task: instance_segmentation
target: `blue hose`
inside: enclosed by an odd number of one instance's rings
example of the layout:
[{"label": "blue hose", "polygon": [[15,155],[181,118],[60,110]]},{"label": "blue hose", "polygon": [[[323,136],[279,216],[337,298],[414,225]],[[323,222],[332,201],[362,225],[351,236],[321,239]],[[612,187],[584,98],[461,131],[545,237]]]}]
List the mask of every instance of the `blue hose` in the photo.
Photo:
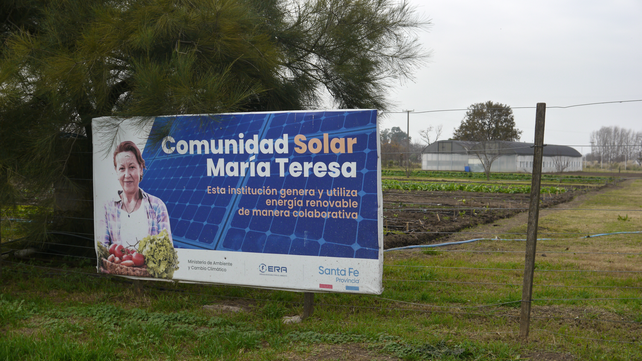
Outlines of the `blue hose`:
[{"label": "blue hose", "polygon": [[[475,242],[485,240],[513,241],[526,241],[526,239],[510,239],[488,238],[478,238],[469,240],[436,244],[424,245],[417,245],[401,247],[386,249],[384,252],[400,250],[422,248],[433,248],[452,245],[457,245]],[[588,235],[582,238],[590,238],[603,236],[623,234],[641,234],[642,231],[627,231],[625,232],[619,232],[605,233],[592,235]],[[537,239],[539,240],[551,240],[553,239],[547,238]]]},{"label": "blue hose", "polygon": [[[442,243],[438,244],[422,245],[417,245],[401,247],[384,250],[384,252],[391,251],[408,249],[423,248],[432,248],[452,245],[456,245],[470,243],[483,240],[490,240],[513,241],[526,241],[526,239],[509,239],[487,238],[477,238],[479,239],[474,239],[462,241]],[[543,240],[549,240],[547,239],[540,239]]]},{"label": "blue hose", "polygon": [[[484,240],[495,241],[526,241],[526,239],[510,239],[488,238],[477,238],[479,239],[474,239],[462,241],[441,243],[440,244],[420,245],[407,246],[403,247],[392,248],[384,250],[384,252],[400,250],[422,248],[433,248],[445,246],[465,244]],[[589,238],[602,236],[622,234],[638,234],[642,233],[642,231],[632,231],[630,232],[618,232],[598,234],[594,235],[589,235],[582,238]],[[538,238],[537,241],[552,240],[554,239],[548,238]]]},{"label": "blue hose", "polygon": [[620,232],[606,233],[592,235],[588,235],[582,238],[591,238],[595,237],[611,235],[622,234],[638,234],[642,233],[642,231],[628,231],[624,232]]}]

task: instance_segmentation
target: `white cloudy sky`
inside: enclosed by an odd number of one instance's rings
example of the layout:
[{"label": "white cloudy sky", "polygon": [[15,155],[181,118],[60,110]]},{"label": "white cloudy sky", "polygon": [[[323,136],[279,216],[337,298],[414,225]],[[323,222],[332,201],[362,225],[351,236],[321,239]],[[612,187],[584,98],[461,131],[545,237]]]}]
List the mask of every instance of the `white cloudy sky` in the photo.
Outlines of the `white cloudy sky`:
[{"label": "white cloudy sky", "polygon": [[[635,102],[557,109],[551,107],[591,103],[642,99],[642,0],[537,0],[489,0],[485,1],[437,0],[409,0],[422,16],[431,20],[429,29],[420,33],[421,44],[432,53],[426,66],[417,70],[412,81],[395,85],[391,95],[394,105],[391,111],[413,110],[417,112],[452,109],[466,109],[470,104],[488,101],[499,102],[513,107],[517,127],[523,131],[521,141],[532,142],[534,137],[535,107],[538,102],[547,103],[545,143],[571,145],[587,154],[590,133],[604,126],[614,125],[642,132],[642,101]],[[432,125],[443,125],[442,140],[450,137],[465,115],[465,111],[410,113],[410,133],[414,140],[419,140],[418,131]],[[406,113],[390,113],[381,119],[381,129],[397,126],[406,131]],[[514,109],[518,107],[533,107],[529,109]]]}]

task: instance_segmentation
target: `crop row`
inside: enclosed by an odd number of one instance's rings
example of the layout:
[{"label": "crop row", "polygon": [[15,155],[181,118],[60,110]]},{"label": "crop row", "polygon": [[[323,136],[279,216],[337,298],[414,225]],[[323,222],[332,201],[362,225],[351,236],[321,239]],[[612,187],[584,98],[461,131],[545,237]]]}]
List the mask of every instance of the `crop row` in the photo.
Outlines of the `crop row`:
[{"label": "crop row", "polygon": [[[382,182],[382,190],[389,190],[428,191],[463,191],[468,192],[491,193],[524,194],[529,194],[532,188],[527,185],[522,186],[508,185],[471,184],[463,183],[437,183],[415,182],[403,182],[395,180],[388,180],[384,179]],[[559,194],[564,193],[568,190],[562,187],[541,187],[540,193],[545,194]]]},{"label": "crop row", "polygon": [[[613,177],[597,177],[572,175],[542,174],[542,181],[556,182],[561,183],[603,183],[613,181]],[[410,177],[441,178],[463,178],[486,179],[486,175],[481,173],[446,171],[435,171],[413,170]],[[531,181],[531,174],[523,173],[491,173],[491,179],[500,180]],[[407,173],[403,170],[383,169],[382,176],[399,177],[405,177]]]}]

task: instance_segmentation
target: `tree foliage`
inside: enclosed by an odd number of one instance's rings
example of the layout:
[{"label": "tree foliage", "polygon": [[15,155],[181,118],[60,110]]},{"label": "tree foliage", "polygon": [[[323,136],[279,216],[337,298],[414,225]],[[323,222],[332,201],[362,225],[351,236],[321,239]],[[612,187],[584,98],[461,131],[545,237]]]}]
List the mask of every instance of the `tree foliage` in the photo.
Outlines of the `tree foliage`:
[{"label": "tree foliage", "polygon": [[465,141],[464,143],[469,151],[477,156],[483,166],[487,179],[490,180],[490,174],[492,163],[500,157],[508,146],[505,142],[515,141],[519,140],[522,132],[516,128],[512,110],[509,106],[499,103],[489,101],[485,103],[478,103],[471,105],[468,109],[465,117],[459,127],[454,131],[453,139]]},{"label": "tree foliage", "polygon": [[427,23],[418,18],[408,3],[389,0],[309,0],[297,2],[273,0],[135,0],[124,2],[108,0],[5,0],[0,7],[0,143],[0,206],[18,203],[26,190],[46,208],[56,206],[54,194],[80,198],[91,208],[91,182],[77,181],[91,179],[91,119],[103,116],[127,117],[139,115],[142,123],[149,120],[148,116],[249,111],[297,110],[315,107],[328,92],[340,108],[387,108],[386,89],[393,81],[406,79],[425,56],[413,33]]},{"label": "tree foliage", "polygon": [[381,154],[382,160],[382,164],[390,166],[396,164],[400,166],[404,164],[408,158],[408,141],[410,140],[407,133],[403,131],[398,127],[393,127],[389,129],[383,129],[380,133]]},{"label": "tree foliage", "polygon": [[452,139],[458,140],[484,142],[487,141],[516,141],[520,139],[522,131],[517,129],[515,123],[512,109],[507,105],[488,101],[485,103],[480,103],[472,104],[468,109],[465,117],[462,121],[459,127],[454,130]]},{"label": "tree foliage", "polygon": [[380,132],[381,143],[384,144],[389,143],[393,143],[404,146],[408,144],[406,143],[411,139],[406,132],[402,131],[400,127],[393,127],[389,129],[385,129]]},{"label": "tree foliage", "polygon": [[425,146],[420,143],[414,142],[412,141],[412,137],[408,137],[408,134],[398,127],[392,127],[380,131],[381,153],[382,165],[387,167],[402,166],[410,160],[410,165],[421,162],[421,155]]}]

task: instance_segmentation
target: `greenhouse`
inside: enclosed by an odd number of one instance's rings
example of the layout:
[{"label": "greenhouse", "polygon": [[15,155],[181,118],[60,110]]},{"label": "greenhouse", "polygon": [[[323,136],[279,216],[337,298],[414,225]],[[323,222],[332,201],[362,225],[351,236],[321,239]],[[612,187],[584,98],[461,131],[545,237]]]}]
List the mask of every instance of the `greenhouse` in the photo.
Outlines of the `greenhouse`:
[{"label": "greenhouse", "polygon": [[[422,170],[458,171],[483,172],[482,159],[493,159],[490,172],[523,172],[532,173],[534,148],[532,143],[497,141],[485,143],[478,142],[451,140],[433,142],[422,151]],[[547,173],[583,171],[582,154],[572,147],[560,145],[553,145],[547,144],[544,148],[542,172]]]}]

